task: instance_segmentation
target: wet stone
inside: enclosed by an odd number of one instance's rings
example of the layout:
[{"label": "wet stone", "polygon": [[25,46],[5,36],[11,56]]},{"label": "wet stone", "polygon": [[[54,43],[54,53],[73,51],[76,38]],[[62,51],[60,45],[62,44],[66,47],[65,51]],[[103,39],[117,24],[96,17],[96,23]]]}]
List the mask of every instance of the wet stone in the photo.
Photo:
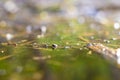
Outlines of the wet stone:
[{"label": "wet stone", "polygon": [[52,49],[56,49],[58,46],[57,44],[52,44]]},{"label": "wet stone", "polygon": [[39,46],[37,43],[33,43],[33,46],[34,48],[38,48]]},{"label": "wet stone", "polygon": [[70,49],[70,46],[65,46],[64,49]]},{"label": "wet stone", "polygon": [[90,39],[93,40],[94,38],[94,36],[91,36]]},{"label": "wet stone", "polygon": [[93,44],[91,43],[89,43],[85,46],[88,47],[93,46]]},{"label": "wet stone", "polygon": [[117,40],[117,38],[112,38],[112,40]]},{"label": "wet stone", "polygon": [[46,44],[42,46],[45,48],[48,48],[50,46]]},{"label": "wet stone", "polygon": [[103,40],[103,42],[107,43],[111,43],[110,42],[109,40]]},{"label": "wet stone", "polygon": [[81,50],[83,50],[83,48],[78,48]]}]

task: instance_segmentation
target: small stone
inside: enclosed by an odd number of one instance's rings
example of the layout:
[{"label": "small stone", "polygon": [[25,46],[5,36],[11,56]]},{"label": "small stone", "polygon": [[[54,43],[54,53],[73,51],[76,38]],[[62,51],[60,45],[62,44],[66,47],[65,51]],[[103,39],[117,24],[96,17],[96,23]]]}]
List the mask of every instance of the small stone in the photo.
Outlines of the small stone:
[{"label": "small stone", "polygon": [[64,49],[69,49],[71,47],[69,46],[65,46]]},{"label": "small stone", "polygon": [[32,45],[34,48],[38,48],[40,46],[36,43],[32,43],[34,44]]},{"label": "small stone", "polygon": [[45,36],[42,34],[41,35],[37,35],[37,38],[41,38]]},{"label": "small stone", "polygon": [[88,47],[93,46],[93,44],[91,43],[89,43],[85,46]]},{"label": "small stone", "polygon": [[110,41],[108,39],[106,43],[110,43]]},{"label": "small stone", "polygon": [[94,36],[91,36],[90,39],[93,40],[94,38]]},{"label": "small stone", "polygon": [[106,43],[110,43],[110,41],[105,39],[106,40],[102,40]]},{"label": "small stone", "polygon": [[83,48],[80,48],[80,50],[83,50]]},{"label": "small stone", "polygon": [[48,46],[50,45],[44,44],[40,47],[46,48],[50,47]]},{"label": "small stone", "polygon": [[89,51],[87,54],[91,55],[92,53],[92,51]]},{"label": "small stone", "polygon": [[21,40],[20,44],[21,43],[27,42],[27,40]]},{"label": "small stone", "polygon": [[52,44],[52,49],[56,49],[58,46],[57,44]]},{"label": "small stone", "polygon": [[112,38],[112,40],[117,40],[117,38]]}]

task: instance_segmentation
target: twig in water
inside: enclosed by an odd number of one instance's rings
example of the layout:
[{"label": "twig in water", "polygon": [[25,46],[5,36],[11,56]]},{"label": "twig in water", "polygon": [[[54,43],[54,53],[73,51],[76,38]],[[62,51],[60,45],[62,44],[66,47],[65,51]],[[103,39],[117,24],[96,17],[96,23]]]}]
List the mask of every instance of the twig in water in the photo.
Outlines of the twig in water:
[{"label": "twig in water", "polygon": [[12,57],[14,55],[7,55],[9,56],[0,57],[0,61],[3,60],[7,59]]},{"label": "twig in water", "polygon": [[111,62],[118,63],[116,64],[120,65],[120,48],[116,49],[111,48],[107,47],[100,43],[88,43],[86,47],[93,51],[98,53],[102,55],[103,57]]}]

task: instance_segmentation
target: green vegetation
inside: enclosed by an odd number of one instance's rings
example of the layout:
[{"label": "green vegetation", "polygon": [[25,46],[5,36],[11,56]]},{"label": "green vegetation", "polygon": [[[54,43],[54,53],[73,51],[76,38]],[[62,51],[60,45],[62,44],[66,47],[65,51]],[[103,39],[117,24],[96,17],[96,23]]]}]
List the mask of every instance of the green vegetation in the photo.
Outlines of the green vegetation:
[{"label": "green vegetation", "polygon": [[[113,63],[112,59],[108,60],[104,57],[103,53],[108,52],[108,57],[114,56],[116,61],[119,60],[120,64],[120,57],[118,53],[116,56],[117,51],[114,50],[120,47],[119,39],[120,41],[120,30],[119,7],[114,4],[112,0],[108,0],[104,2],[98,1],[94,1],[85,0],[85,2],[82,0],[1,0],[0,3],[0,61],[0,80],[120,80],[120,69],[119,64]],[[95,43],[99,43],[107,46],[107,48],[102,45],[103,49],[99,49],[99,45],[91,50],[88,46],[92,47],[88,43],[94,44]],[[110,46],[110,50],[108,50]],[[99,52],[104,51],[101,53]],[[91,45],[94,46],[96,45]]]},{"label": "green vegetation", "polygon": [[[70,26],[66,23],[61,23],[57,24],[53,27],[49,27],[45,37],[40,38],[36,38],[33,42],[31,41],[21,41],[21,43],[16,42],[16,46],[12,44],[3,43],[1,44],[0,63],[1,63],[0,68],[0,79],[3,80],[7,80],[11,79],[18,80],[27,80],[25,79],[34,80],[112,80],[111,72],[110,65],[109,63],[100,56],[95,53],[90,51],[90,50],[85,47],[84,47],[88,43],[81,40],[80,37],[85,37],[83,38],[92,42],[98,42],[98,39],[104,44],[109,45],[115,44],[116,46],[117,42],[112,40],[111,40],[109,44],[104,43],[102,39],[98,38],[100,36],[98,35],[99,31],[97,32],[89,29],[90,28],[85,26],[88,26],[83,24],[82,25],[77,23],[79,22],[75,21],[72,21],[72,26]],[[52,47],[53,43],[57,45],[56,49]],[[95,39],[90,39],[91,36],[95,36]],[[13,55],[7,58],[2,58],[9,55]],[[109,31],[111,30],[106,30]],[[109,39],[112,37],[108,38]]]}]

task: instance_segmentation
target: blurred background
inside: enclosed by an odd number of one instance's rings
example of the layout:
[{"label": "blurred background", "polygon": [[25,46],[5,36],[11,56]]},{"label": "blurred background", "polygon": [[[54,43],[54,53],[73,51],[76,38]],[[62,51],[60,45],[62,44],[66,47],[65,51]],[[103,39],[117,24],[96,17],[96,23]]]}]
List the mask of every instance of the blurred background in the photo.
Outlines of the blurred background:
[{"label": "blurred background", "polygon": [[[73,20],[73,19],[79,22],[79,24],[89,24],[88,26],[92,29],[94,29],[101,30],[101,26],[103,27],[107,25],[107,26],[109,25],[116,30],[118,30],[120,26],[119,25],[120,20],[119,9],[120,8],[119,4],[120,4],[119,0],[105,0],[107,1],[102,0],[98,1],[99,0],[91,0],[93,1],[85,0],[28,0],[1,0],[0,3],[0,26],[2,29],[0,30],[0,34],[4,37],[8,35],[16,36],[16,35],[14,35],[12,34],[17,33],[19,34],[19,31],[22,36],[26,33],[26,34],[30,34],[33,31],[35,31],[42,26],[48,27],[49,26],[53,26],[56,24],[65,22],[69,24],[67,25],[74,25],[72,24],[71,24],[71,20]],[[118,32],[116,34],[120,35],[120,32]],[[23,31],[23,35],[21,34]],[[17,35],[18,36],[20,36],[21,35]],[[3,41],[5,41],[4,38]]]}]

